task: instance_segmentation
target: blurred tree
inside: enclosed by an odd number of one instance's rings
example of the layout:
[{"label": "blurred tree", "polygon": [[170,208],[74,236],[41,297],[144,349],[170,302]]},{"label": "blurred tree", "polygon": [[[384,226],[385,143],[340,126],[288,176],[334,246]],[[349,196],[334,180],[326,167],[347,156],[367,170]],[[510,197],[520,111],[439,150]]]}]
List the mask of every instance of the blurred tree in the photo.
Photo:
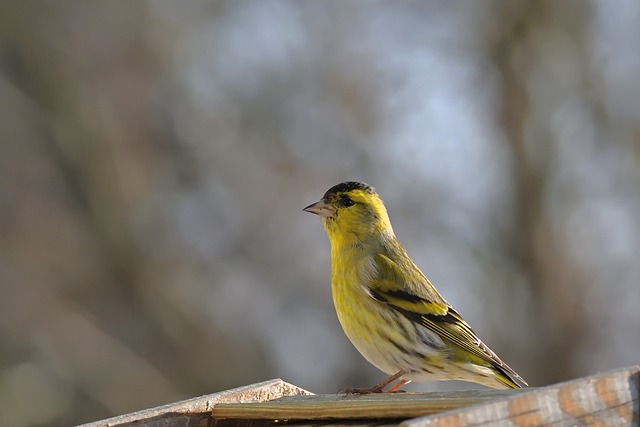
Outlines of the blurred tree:
[{"label": "blurred tree", "polygon": [[[531,355],[539,369],[535,381],[543,384],[580,375],[584,370],[576,364],[577,356],[583,349],[583,340],[589,335],[592,328],[580,291],[585,279],[567,252],[567,248],[558,237],[546,201],[553,166],[548,160],[557,157],[555,146],[558,142],[550,128],[555,111],[530,107],[546,101],[540,99],[540,94],[530,92],[530,82],[537,73],[545,74],[554,73],[552,68],[564,65],[547,63],[548,52],[564,47],[584,46],[586,13],[583,2],[567,2],[561,5],[551,2],[521,2],[517,8],[509,2],[501,2],[497,29],[492,32],[490,41],[492,56],[501,75],[502,89],[502,123],[512,155],[514,184],[514,216],[505,245],[505,250],[513,254],[515,264],[527,277],[533,299],[536,322],[530,333],[536,344]],[[562,93],[566,82],[549,77],[545,79],[549,92]],[[581,62],[570,66],[582,68],[586,66],[585,52],[576,48],[569,60]]]}]

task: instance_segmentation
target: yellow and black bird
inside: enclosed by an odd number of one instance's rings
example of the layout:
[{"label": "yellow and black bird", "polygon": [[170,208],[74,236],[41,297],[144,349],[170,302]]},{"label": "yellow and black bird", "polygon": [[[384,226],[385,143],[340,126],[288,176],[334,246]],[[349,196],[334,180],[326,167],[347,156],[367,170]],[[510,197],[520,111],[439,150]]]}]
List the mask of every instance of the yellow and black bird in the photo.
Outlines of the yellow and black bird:
[{"label": "yellow and black bird", "polygon": [[360,353],[371,363],[391,377],[370,388],[347,388],[347,392],[366,393],[397,390],[409,381],[452,380],[464,380],[495,388],[519,388],[528,384],[478,338],[472,329],[440,294],[409,256],[394,234],[385,206],[372,186],[364,183],[351,181],[341,183],[329,189],[319,201],[306,207],[304,211],[319,215],[330,240],[331,250],[331,281],[333,298],[338,318],[347,336]]}]

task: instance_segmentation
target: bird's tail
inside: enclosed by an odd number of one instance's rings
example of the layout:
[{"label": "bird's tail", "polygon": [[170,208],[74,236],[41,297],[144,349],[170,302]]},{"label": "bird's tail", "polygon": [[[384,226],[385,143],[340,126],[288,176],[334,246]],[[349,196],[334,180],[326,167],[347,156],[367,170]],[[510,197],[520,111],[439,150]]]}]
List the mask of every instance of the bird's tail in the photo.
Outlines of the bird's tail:
[{"label": "bird's tail", "polygon": [[493,365],[495,376],[496,379],[507,388],[515,389],[529,386],[528,385],[527,382],[510,367],[503,363],[502,365],[496,364]]}]

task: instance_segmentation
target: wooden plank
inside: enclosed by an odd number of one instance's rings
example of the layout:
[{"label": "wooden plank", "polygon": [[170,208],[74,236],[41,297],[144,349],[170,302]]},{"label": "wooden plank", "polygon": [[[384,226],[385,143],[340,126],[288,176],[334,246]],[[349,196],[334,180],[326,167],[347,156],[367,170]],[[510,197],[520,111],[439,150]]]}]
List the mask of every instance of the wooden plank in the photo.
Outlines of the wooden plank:
[{"label": "wooden plank", "polygon": [[537,426],[552,425],[557,427],[566,426],[640,426],[640,365],[619,370],[541,388],[504,399],[463,409],[401,422],[400,427],[440,427],[491,426],[505,427],[520,426]]},{"label": "wooden plank", "polygon": [[397,427],[402,420],[389,419],[379,420],[332,420],[298,421],[278,421],[256,420],[228,419],[221,420],[217,419],[208,427],[281,427],[284,425],[288,427]]},{"label": "wooden plank", "polygon": [[227,402],[260,402],[279,398],[285,396],[311,394],[310,392],[285,382],[280,379],[275,379],[267,381],[194,398],[132,413],[111,418],[86,424],[78,427],[110,427],[115,426],[122,427],[134,425],[138,427],[173,426],[177,427],[184,426],[194,427],[210,425],[211,419],[211,410],[215,404]]},{"label": "wooden plank", "polygon": [[408,393],[353,395],[316,395],[284,397],[276,400],[247,404],[232,403],[215,405],[212,410],[212,414],[215,419],[274,420],[320,420],[341,419],[345,420],[362,419],[366,420],[377,419],[406,419],[486,402],[490,400],[506,398],[525,390],[503,390],[481,389],[454,392]]}]

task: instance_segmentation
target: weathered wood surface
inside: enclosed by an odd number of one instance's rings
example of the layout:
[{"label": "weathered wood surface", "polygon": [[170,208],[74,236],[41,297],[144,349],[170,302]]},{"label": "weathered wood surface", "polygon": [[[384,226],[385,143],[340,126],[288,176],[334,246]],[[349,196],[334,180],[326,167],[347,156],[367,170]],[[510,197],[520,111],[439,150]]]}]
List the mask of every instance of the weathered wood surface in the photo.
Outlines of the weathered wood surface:
[{"label": "weathered wood surface", "polygon": [[212,423],[211,411],[215,404],[227,402],[258,402],[275,399],[285,396],[311,394],[309,392],[278,379],[268,381],[182,401],[103,420],[86,424],[78,427],[110,427],[114,426],[123,427],[132,426],[143,427],[206,427]]},{"label": "weathered wood surface", "polygon": [[216,426],[223,427],[256,427],[281,425],[283,421],[296,426],[327,426],[336,427],[342,425],[375,427],[399,425],[403,427],[522,426],[640,426],[640,366],[623,369],[546,387],[501,391],[488,389],[441,393],[408,393],[363,395],[316,395],[280,380],[274,380],[209,395],[88,424],[81,427],[125,426],[174,427]]},{"label": "weathered wood surface", "polygon": [[360,395],[315,395],[283,397],[279,399],[248,404],[234,403],[216,404],[212,410],[213,418],[218,419],[271,420],[341,420],[400,419],[413,418],[427,414],[431,414],[512,396],[526,390],[500,390],[483,389],[466,391],[446,392],[376,394]]},{"label": "weathered wood surface", "polygon": [[443,427],[488,426],[506,427],[519,426],[544,426],[551,425],[555,427],[572,426],[640,426],[640,366],[633,367],[545,387],[504,399],[455,411],[409,420],[401,423],[400,427]]}]

